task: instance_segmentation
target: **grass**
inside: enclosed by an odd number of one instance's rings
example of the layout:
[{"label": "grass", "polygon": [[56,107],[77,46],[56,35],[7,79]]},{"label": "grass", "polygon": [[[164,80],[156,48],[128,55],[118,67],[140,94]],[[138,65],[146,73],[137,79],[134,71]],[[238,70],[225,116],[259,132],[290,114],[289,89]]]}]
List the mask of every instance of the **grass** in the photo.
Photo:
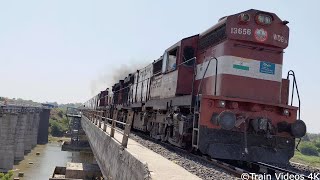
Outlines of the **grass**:
[{"label": "grass", "polygon": [[49,135],[48,140],[50,142],[60,142],[70,140],[70,137],[56,137]]},{"label": "grass", "polygon": [[[296,149],[294,156],[290,161],[298,163],[307,165],[312,167],[319,168],[320,168],[320,134],[316,134],[308,133],[301,139],[301,142],[298,148],[301,151],[297,151]],[[298,143],[298,140],[295,142]]]},{"label": "grass", "polygon": [[295,155],[294,156],[291,160],[293,162],[295,162],[307,165],[318,168],[320,168],[320,157],[318,156],[309,156],[301,154],[299,151],[295,151]]}]

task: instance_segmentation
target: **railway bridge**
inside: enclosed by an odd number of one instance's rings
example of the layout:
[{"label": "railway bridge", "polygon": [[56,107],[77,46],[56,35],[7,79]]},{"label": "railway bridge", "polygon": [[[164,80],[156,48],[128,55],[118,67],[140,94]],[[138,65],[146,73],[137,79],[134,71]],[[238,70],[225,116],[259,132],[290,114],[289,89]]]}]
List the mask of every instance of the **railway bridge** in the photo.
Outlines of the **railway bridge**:
[{"label": "railway bridge", "polygon": [[[144,179],[199,179],[198,177],[192,174],[180,166],[158,154],[143,146],[129,137],[131,124],[132,119],[125,123],[104,117],[102,111],[91,111],[82,110],[81,125],[86,134],[92,150],[95,157],[105,179],[135,179],[139,180]],[[118,123],[125,129],[123,130],[116,128]]]},{"label": "railway bridge", "polygon": [[44,144],[48,142],[48,128],[50,112],[50,108],[39,106],[13,105],[0,105],[0,172],[6,172],[12,169],[14,164],[24,159],[24,156],[30,152],[37,144]]}]

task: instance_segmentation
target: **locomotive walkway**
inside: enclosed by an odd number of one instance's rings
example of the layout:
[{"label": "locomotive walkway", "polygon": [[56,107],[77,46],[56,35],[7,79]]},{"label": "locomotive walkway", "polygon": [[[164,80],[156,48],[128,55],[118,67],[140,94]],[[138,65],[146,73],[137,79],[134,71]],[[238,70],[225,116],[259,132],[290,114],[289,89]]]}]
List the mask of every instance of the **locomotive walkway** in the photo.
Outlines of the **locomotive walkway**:
[{"label": "locomotive walkway", "polygon": [[126,130],[124,132],[115,128],[115,124],[118,123],[128,125],[124,123],[108,119],[112,121],[112,125],[105,123],[107,118],[97,115],[93,115],[85,112],[81,119],[81,125],[87,136],[93,152],[95,156],[103,175],[107,179],[148,179],[171,179],[175,180],[186,179],[200,179],[178,165],[156,153],[150,150],[128,137]]}]

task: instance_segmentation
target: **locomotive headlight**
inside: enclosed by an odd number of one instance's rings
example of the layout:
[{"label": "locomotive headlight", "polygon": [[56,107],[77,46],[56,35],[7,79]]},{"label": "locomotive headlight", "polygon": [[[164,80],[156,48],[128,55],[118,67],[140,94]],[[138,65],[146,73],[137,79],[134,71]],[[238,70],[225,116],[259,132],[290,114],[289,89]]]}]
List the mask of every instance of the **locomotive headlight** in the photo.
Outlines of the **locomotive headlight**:
[{"label": "locomotive headlight", "polygon": [[226,106],[226,102],[224,100],[220,100],[219,103],[219,107],[224,108]]},{"label": "locomotive headlight", "polygon": [[236,116],[233,112],[229,111],[224,111],[220,113],[217,119],[218,120],[218,124],[220,125],[222,129],[229,130],[231,130],[235,125],[236,120]]},{"label": "locomotive headlight", "polygon": [[306,127],[305,123],[301,120],[297,120],[292,124],[291,125],[291,133],[295,138],[299,138],[303,137],[306,133]]},{"label": "locomotive headlight", "polygon": [[259,23],[263,24],[264,22],[264,15],[263,17],[260,13],[260,15],[258,15],[257,19]]},{"label": "locomotive headlight", "polygon": [[288,116],[290,115],[288,114],[290,114],[288,109],[284,109],[283,111],[283,115]]},{"label": "locomotive headlight", "polygon": [[270,16],[265,16],[264,23],[269,25],[270,23],[271,25],[272,20]]},{"label": "locomotive headlight", "polygon": [[272,22],[272,17],[268,15],[264,14],[260,14],[256,15],[256,19],[255,17],[257,23],[261,25],[270,25]]},{"label": "locomotive headlight", "polygon": [[242,22],[246,22],[250,21],[250,17],[249,14],[245,13],[243,13],[239,15],[239,20]]}]

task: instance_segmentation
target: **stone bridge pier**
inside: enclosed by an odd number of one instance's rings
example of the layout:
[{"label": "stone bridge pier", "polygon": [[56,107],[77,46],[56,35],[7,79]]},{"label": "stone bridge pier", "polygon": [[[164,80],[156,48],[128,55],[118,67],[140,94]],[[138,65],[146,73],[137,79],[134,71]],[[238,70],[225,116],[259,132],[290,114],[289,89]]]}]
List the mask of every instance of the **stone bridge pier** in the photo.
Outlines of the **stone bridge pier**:
[{"label": "stone bridge pier", "polygon": [[6,172],[12,169],[14,164],[24,159],[24,155],[31,151],[31,149],[37,145],[38,143],[42,144],[48,142],[48,130],[44,131],[39,129],[48,129],[50,110],[45,108],[39,107],[33,107],[11,106],[2,106],[0,109],[0,172]]}]

